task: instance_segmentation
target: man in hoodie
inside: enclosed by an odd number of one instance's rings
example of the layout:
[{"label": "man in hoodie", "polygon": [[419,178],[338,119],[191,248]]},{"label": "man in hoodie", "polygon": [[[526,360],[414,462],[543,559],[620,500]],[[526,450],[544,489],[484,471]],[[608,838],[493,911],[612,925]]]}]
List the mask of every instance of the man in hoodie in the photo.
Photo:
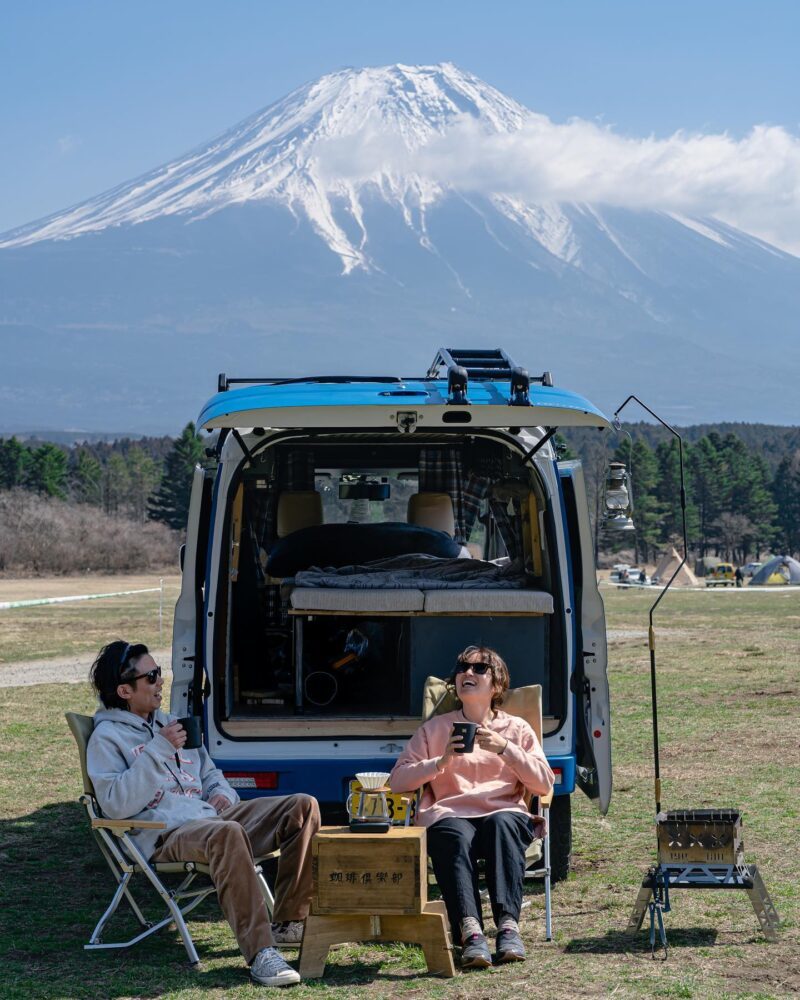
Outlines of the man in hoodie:
[{"label": "man in hoodie", "polygon": [[[117,640],[102,648],[89,675],[105,709],[98,710],[87,752],[87,766],[103,814],[108,818],[164,821],[165,831],[136,831],[136,843],[146,858],[156,861],[196,861],[208,864],[222,910],[234,932],[253,979],[266,985],[283,986],[299,982],[300,976],[279,954],[274,945],[299,943],[312,892],[310,844],[320,824],[317,800],[304,794],[241,801],[204,749],[185,749],[187,733],[174,717],[161,710],[162,675],[146,646]],[[276,884],[275,924],[271,925],[254,867],[253,856],[266,854],[280,847]]]}]

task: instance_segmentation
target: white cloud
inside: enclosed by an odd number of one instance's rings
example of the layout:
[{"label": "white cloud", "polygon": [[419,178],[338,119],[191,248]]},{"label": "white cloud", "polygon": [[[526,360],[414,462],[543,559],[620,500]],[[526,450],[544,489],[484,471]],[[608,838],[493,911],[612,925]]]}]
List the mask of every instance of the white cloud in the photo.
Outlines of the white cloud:
[{"label": "white cloud", "polygon": [[350,139],[318,144],[316,151],[323,176],[344,176],[358,184],[376,177],[380,172],[395,173],[413,170],[431,182],[469,191],[504,194],[531,202],[566,201],[589,202],[638,209],[655,209],[695,216],[712,216],[800,255],[800,137],[779,126],[756,125],[739,140],[727,134],[677,133],[666,138],[621,136],[609,128],[578,119],[557,125],[544,116],[534,114],[519,131],[488,134],[471,116],[462,119],[414,151],[398,148],[398,140],[370,124]]},{"label": "white cloud", "polygon": [[71,153],[80,145],[80,139],[72,135],[66,135],[58,138],[56,143],[59,154],[63,156],[69,155]]}]

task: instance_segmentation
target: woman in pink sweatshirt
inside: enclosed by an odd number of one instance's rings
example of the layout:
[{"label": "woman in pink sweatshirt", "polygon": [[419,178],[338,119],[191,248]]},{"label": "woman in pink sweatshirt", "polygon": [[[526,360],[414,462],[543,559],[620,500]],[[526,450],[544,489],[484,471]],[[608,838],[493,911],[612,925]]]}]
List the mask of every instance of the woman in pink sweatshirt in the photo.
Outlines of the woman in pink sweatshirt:
[{"label": "woman in pink sweatshirt", "polygon": [[[416,821],[427,828],[427,847],[454,933],[462,942],[462,966],[487,968],[493,961],[483,930],[476,860],[482,856],[496,929],[496,961],[522,961],[526,953],[517,927],[522,903],[525,852],[534,835],[533,819],[526,803],[526,793],[545,794],[552,788],[554,777],[535,734],[525,720],[502,712],[499,707],[509,686],[508,668],[499,654],[490,648],[470,646],[459,656],[450,680],[461,703],[460,710],[431,718],[417,730],[389,776],[392,792],[408,792],[423,788]],[[465,753],[463,735],[453,735],[453,723],[476,723],[475,749]]]}]

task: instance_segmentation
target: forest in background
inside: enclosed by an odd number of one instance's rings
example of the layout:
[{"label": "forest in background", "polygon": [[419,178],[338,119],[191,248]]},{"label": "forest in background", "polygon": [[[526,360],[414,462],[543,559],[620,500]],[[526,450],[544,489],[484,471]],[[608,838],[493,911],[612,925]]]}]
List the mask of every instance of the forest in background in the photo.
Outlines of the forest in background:
[{"label": "forest in background", "polygon": [[[0,439],[0,571],[42,573],[139,570],[174,564],[186,521],[193,468],[198,461],[207,461],[204,443],[189,423],[178,437],[148,437],[68,443],[11,437]],[[800,550],[800,428],[735,423],[682,428],[689,546],[694,557],[714,555],[740,564],[769,552],[797,555]],[[575,428],[558,436],[560,457],[578,457],[583,461],[597,561],[626,549],[637,562],[655,562],[662,550],[681,539],[678,448],[674,437],[656,424],[626,423],[617,433]],[[602,529],[605,479],[610,461],[625,462],[633,485],[635,533],[613,534]]]}]

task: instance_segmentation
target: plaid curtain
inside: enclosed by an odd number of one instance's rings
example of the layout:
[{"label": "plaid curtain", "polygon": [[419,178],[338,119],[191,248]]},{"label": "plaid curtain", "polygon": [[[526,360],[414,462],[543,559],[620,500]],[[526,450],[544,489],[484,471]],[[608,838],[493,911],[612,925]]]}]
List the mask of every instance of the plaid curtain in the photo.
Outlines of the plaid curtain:
[{"label": "plaid curtain", "polygon": [[489,502],[490,509],[506,548],[508,556],[512,561],[522,556],[521,520],[521,508],[520,501],[516,498],[502,500],[492,498]]},{"label": "plaid curtain", "polygon": [[461,458],[460,451],[454,448],[422,448],[420,452],[419,465],[419,491],[446,493],[450,495],[453,505],[455,525],[455,541],[463,545],[466,540]]}]

